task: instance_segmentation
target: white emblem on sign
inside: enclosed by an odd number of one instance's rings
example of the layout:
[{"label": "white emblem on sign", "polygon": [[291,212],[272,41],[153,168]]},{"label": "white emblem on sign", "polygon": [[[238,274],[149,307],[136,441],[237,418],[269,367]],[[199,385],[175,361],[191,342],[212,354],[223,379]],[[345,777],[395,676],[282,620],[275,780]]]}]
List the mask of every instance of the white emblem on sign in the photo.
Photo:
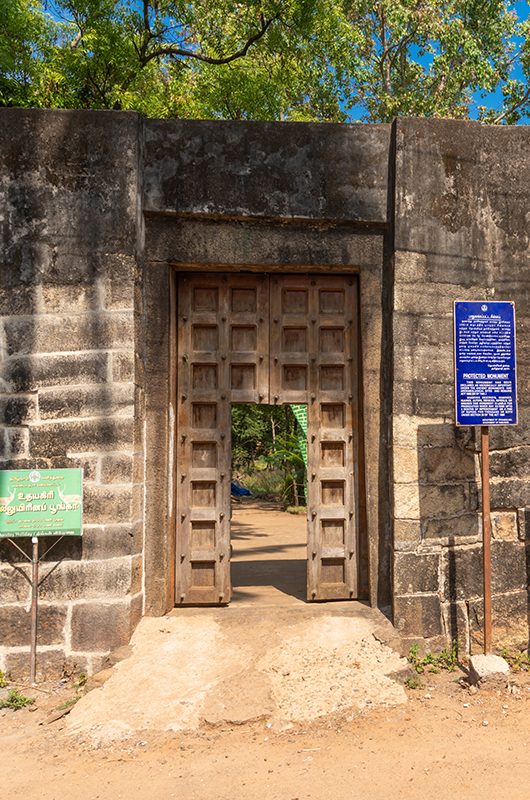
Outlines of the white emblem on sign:
[{"label": "white emblem on sign", "polygon": [[39,482],[41,475],[39,471],[35,470],[31,472],[30,473],[28,477],[29,477],[30,482],[35,483]]},{"label": "white emblem on sign", "polygon": [[487,305],[483,304],[481,307],[481,309],[483,312],[487,311],[488,307]]}]

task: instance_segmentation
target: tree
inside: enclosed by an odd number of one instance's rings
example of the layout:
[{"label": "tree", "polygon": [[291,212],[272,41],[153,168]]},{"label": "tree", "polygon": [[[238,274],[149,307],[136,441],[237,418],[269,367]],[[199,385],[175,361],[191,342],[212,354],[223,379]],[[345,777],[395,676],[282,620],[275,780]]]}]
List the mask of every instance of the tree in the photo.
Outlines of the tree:
[{"label": "tree", "polygon": [[316,120],[339,121],[355,118],[372,121],[389,120],[400,114],[452,117],[476,116],[490,122],[515,123],[530,112],[530,40],[528,19],[519,18],[511,4],[502,0],[239,0],[46,0],[4,0],[0,6],[0,104],[28,106],[133,109],[150,116],[167,117]]}]

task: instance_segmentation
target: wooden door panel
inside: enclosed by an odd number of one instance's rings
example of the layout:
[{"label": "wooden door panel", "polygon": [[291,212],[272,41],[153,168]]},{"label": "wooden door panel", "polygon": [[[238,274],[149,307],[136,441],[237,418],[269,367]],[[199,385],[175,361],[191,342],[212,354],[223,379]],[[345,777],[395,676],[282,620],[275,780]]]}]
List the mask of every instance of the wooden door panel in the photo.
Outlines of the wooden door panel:
[{"label": "wooden door panel", "polygon": [[308,403],[308,600],[349,599],[357,597],[357,471],[355,467],[357,456],[357,441],[354,423],[357,419],[356,280],[352,277],[280,276],[271,278],[271,397],[275,403]]},{"label": "wooden door panel", "polygon": [[268,285],[265,278],[258,276],[192,275],[186,274],[179,277],[178,384],[178,433],[176,588],[176,604],[224,604],[230,601],[230,538],[231,402],[268,402]]}]

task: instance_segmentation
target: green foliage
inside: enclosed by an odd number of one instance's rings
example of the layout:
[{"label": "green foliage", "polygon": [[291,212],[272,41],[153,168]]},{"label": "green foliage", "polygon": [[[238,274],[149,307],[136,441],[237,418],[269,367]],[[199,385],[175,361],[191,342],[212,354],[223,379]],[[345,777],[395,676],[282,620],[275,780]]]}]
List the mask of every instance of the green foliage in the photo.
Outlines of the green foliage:
[{"label": "green foliage", "polygon": [[515,651],[504,648],[500,654],[508,663],[513,672],[521,671],[530,672],[530,654],[526,651]]},{"label": "green foliage", "polygon": [[243,485],[251,491],[254,497],[266,499],[281,499],[284,488],[285,477],[282,471],[268,467],[263,463],[252,466],[247,472],[240,473],[239,477]]},{"label": "green foliage", "polygon": [[410,647],[408,659],[416,673],[421,674],[426,672],[431,673],[438,673],[442,670],[453,672],[458,665],[458,645],[457,641],[453,641],[450,649],[444,649],[437,654],[429,652],[421,656],[419,650],[419,645],[415,644]]},{"label": "green foliage", "polygon": [[0,709],[5,708],[14,710],[18,710],[33,704],[36,700],[34,698],[30,698],[23,695],[16,689],[11,689],[6,698],[0,700]]},{"label": "green foliage", "polygon": [[80,695],[75,695],[57,706],[55,708],[56,711],[65,711],[70,709],[77,703],[80,698]]},{"label": "green foliage", "polygon": [[8,686],[8,681],[4,671],[0,670],[0,688],[4,688]]},{"label": "green foliage", "polygon": [[253,464],[263,459],[269,455],[273,447],[275,436],[282,433],[286,428],[286,417],[284,408],[280,406],[243,404],[232,406],[232,462],[234,473],[247,469]]},{"label": "green foliage", "polygon": [[[530,21],[520,17],[506,0],[260,0],[193,0],[4,0],[0,5],[0,104],[18,106],[133,109],[148,116],[167,117],[342,121],[350,117],[386,121],[397,115],[466,117],[474,112],[487,122],[515,123],[530,112]],[[493,93],[501,88],[503,107],[493,105]],[[480,93],[484,105],[476,106],[475,94]]]},{"label": "green foliage", "polygon": [[271,451],[267,458],[268,463],[276,466],[283,470],[285,478],[282,498],[286,505],[300,505],[300,500],[304,493],[304,479],[306,471],[304,459],[300,450],[300,444],[297,434],[292,430],[287,430],[276,437]]},{"label": "green foliage", "polygon": [[304,482],[306,469],[297,434],[297,424],[290,406],[274,406],[243,404],[232,406],[232,465],[234,477],[241,479],[244,485],[258,496],[274,496],[279,499],[286,505],[299,505],[304,493]]},{"label": "green foliage", "polygon": [[406,688],[413,690],[419,689],[423,687],[423,684],[417,676],[410,676],[406,678],[405,683]]}]

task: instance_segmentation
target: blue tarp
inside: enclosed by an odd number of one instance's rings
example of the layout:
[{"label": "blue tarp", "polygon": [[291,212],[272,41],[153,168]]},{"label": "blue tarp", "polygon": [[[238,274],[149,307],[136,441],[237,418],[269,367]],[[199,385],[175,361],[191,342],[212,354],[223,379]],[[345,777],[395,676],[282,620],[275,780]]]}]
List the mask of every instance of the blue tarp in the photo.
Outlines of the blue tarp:
[{"label": "blue tarp", "polygon": [[247,496],[252,496],[252,494],[249,490],[242,486],[234,482],[231,482],[231,495],[236,497]]}]

